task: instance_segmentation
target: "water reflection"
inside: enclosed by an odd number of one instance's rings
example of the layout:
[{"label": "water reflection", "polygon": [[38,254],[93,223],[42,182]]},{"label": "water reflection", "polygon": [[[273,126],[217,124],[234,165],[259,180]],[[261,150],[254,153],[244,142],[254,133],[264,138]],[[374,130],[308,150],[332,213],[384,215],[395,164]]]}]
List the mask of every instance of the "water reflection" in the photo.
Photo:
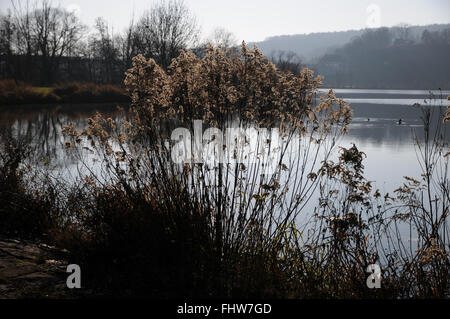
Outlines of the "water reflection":
[{"label": "water reflection", "polygon": [[[401,184],[405,175],[420,176],[420,167],[417,162],[413,139],[414,134],[421,135],[422,127],[420,109],[411,106],[391,104],[356,103],[350,103],[354,113],[354,117],[349,132],[338,144],[349,148],[353,142],[358,148],[366,153],[365,168],[367,178],[374,181],[388,190]],[[118,118],[117,105],[109,104],[99,105],[67,105],[63,107],[47,106],[40,107],[26,106],[18,108],[0,108],[0,129],[16,137],[29,139],[35,147],[35,159],[50,158],[56,167],[62,168],[76,165],[79,159],[73,154],[65,150],[65,140],[61,133],[62,128],[71,122],[80,130],[86,127],[88,118],[98,111],[109,117]],[[450,128],[447,124],[446,129],[447,140],[450,135]],[[344,91],[337,93],[355,93],[356,90]],[[414,91],[407,94],[420,94],[424,91]],[[390,90],[390,94],[396,90]]]},{"label": "water reflection", "polygon": [[11,136],[20,140],[24,140],[31,143],[33,147],[33,158],[37,165],[44,159],[51,159],[53,164],[57,167],[66,167],[67,164],[75,164],[78,160],[73,153],[65,151],[65,140],[61,130],[71,122],[75,125],[77,129],[82,130],[87,126],[88,118],[94,115],[97,111],[114,118],[118,116],[118,111],[116,105],[106,104],[99,104],[97,105],[78,105],[56,106],[52,105],[48,106],[25,106],[4,108],[0,109],[0,131],[5,136]]}]

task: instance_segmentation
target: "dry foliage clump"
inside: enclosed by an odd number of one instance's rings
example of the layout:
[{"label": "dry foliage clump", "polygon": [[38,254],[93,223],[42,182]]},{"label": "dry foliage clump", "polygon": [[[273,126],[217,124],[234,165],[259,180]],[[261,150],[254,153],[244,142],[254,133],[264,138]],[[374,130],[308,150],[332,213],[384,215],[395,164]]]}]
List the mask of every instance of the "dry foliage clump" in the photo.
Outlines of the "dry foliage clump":
[{"label": "dry foliage clump", "polygon": [[[314,107],[314,99],[321,84],[320,76],[314,77],[313,72],[305,68],[298,74],[281,71],[256,48],[251,50],[243,42],[240,54],[232,50],[209,46],[203,57],[199,57],[190,51],[186,52],[182,51],[178,57],[174,59],[166,72],[151,59],[148,61],[140,54],[133,59],[133,68],[127,72],[125,82],[133,104],[140,116],[140,120],[146,119],[147,124],[157,122],[161,119],[176,119],[185,123],[200,119],[209,124],[216,126],[233,115],[237,115],[243,122],[252,122],[265,127],[271,127],[275,124],[304,129],[306,120],[314,121],[318,128],[328,129],[332,125],[340,125],[344,128],[351,120],[351,111],[348,105],[342,100],[335,98],[332,92],[322,100],[320,104]],[[318,124],[320,115],[325,115],[323,127]]]}]

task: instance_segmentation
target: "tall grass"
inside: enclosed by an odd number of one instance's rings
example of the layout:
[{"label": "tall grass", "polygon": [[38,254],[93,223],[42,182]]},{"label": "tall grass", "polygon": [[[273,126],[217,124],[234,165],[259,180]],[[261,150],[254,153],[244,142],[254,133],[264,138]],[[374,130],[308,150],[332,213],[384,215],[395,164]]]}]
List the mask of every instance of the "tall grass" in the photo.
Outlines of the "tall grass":
[{"label": "tall grass", "polygon": [[[381,194],[364,177],[364,155],[357,147],[337,148],[339,137],[346,132],[351,116],[350,106],[330,92],[317,102],[315,98],[321,80],[305,69],[299,74],[281,72],[256,49],[250,50],[244,44],[240,53],[210,47],[202,58],[183,51],[165,73],[153,60],[136,57],[125,81],[132,103],[131,120],[119,122],[97,115],[90,119],[87,129],[79,132],[73,124],[66,127],[67,147],[79,156],[85,172],[71,186],[44,174],[38,180],[44,184],[44,194],[57,189],[57,196],[51,200],[51,225],[46,227],[53,241],[71,253],[70,262],[79,264],[83,270],[84,285],[99,295],[165,297],[379,298],[445,297],[449,290],[448,217],[449,202],[448,157],[443,156],[448,146],[440,125],[433,131],[430,124],[432,108],[424,109],[425,140],[417,140],[419,160],[425,166],[421,181],[409,177],[395,195]],[[258,132],[256,141],[239,140],[242,148],[256,149],[261,160],[253,161],[238,150],[230,162],[219,161],[217,156],[203,163],[185,158],[184,162],[174,162],[172,154],[177,142],[169,132],[181,125],[194,132],[194,120],[202,120],[202,133],[211,128],[224,130],[230,125],[242,128],[278,128],[282,136],[281,143],[273,148],[267,135]],[[369,264],[379,264],[382,270],[382,289],[369,289],[366,284]],[[412,235],[417,236],[415,248],[399,235],[401,223],[408,225]],[[95,171],[85,156],[88,152],[101,162],[101,171]],[[270,174],[260,162],[275,157],[274,169]],[[211,133],[204,141],[211,143],[220,137]],[[200,145],[193,139],[186,141],[195,149]],[[333,152],[340,152],[337,161],[331,161]],[[312,200],[315,211],[306,210]],[[253,146],[268,145],[265,151]],[[30,182],[29,188],[36,189],[36,182]],[[49,196],[39,195],[44,204]]]}]

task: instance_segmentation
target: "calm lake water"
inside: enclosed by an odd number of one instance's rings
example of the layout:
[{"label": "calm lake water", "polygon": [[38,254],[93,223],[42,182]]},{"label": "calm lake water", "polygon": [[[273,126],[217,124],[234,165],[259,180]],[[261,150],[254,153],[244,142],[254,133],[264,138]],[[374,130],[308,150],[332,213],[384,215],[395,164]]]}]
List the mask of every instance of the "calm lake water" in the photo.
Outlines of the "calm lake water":
[{"label": "calm lake water", "polygon": [[[354,117],[348,134],[339,141],[339,145],[348,148],[354,143],[362,151],[366,153],[365,166],[365,175],[368,180],[374,181],[374,186],[384,192],[391,192],[403,183],[403,176],[420,176],[421,170],[416,158],[416,152],[413,141],[414,133],[420,134],[424,130],[420,119],[421,113],[419,109],[411,106],[415,103],[426,104],[431,102],[436,109],[441,105],[444,109],[448,103],[446,98],[450,91],[432,91],[437,99],[433,101],[427,100],[431,92],[422,90],[385,90],[353,89],[337,89],[335,94],[349,102],[354,112]],[[32,136],[37,146],[36,155],[42,158],[49,154],[52,159],[56,168],[69,168],[68,172],[75,173],[77,158],[64,151],[64,139],[61,135],[61,127],[71,122],[75,123],[81,130],[87,123],[87,118],[93,115],[95,109],[114,117],[116,105],[100,105],[78,105],[52,106],[46,107],[38,106],[0,107],[0,130],[10,130],[15,134]],[[448,141],[450,135],[450,124],[446,128]],[[326,88],[321,92],[327,92]]]},{"label": "calm lake water", "polygon": [[[423,105],[430,104],[437,109],[441,106],[444,110],[448,104],[447,97],[450,91],[400,90],[336,89],[336,95],[345,99],[351,106],[354,111],[354,116],[349,133],[342,141],[343,146],[348,147],[354,142],[359,149],[367,154],[365,161],[365,174],[367,179],[375,182],[375,186],[387,192],[391,192],[403,183],[403,176],[419,177],[422,172],[416,156],[416,149],[413,138],[417,134],[420,138],[423,133],[422,114],[421,109],[411,106],[416,103]],[[446,141],[450,141],[450,125],[445,125]],[[434,94],[435,100],[429,100],[430,93]],[[398,124],[401,118],[401,125]]]}]

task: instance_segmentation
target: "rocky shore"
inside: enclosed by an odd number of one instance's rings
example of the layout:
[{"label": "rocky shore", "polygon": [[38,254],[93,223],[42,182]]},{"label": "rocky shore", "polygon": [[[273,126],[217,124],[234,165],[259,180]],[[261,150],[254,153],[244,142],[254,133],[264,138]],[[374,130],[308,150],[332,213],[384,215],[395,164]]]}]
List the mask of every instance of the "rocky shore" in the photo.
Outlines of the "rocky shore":
[{"label": "rocky shore", "polygon": [[68,274],[66,272],[67,263],[65,259],[66,252],[55,248],[42,243],[35,243],[31,242],[0,238],[0,299],[23,298],[74,298],[74,291],[67,288],[66,281]]}]

